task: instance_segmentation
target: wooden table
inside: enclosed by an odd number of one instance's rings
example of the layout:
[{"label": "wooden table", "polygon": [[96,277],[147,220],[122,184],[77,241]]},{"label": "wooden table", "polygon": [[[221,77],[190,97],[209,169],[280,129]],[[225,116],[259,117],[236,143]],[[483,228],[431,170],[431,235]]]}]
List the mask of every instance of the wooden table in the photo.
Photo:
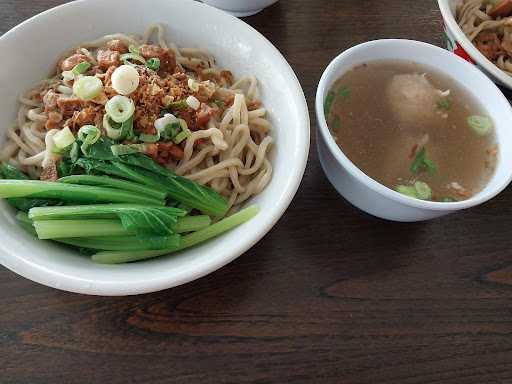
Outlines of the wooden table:
[{"label": "wooden table", "polygon": [[[315,89],[324,67],[338,53],[355,44],[372,39],[394,37],[415,39],[442,44],[442,23],[435,0],[284,0],[257,16],[245,19],[279,47],[299,76],[309,102],[312,122],[312,143],[309,162],[301,188],[287,213],[259,244],[230,265],[198,281],[170,290],[136,297],[116,298],[89,297],[54,290],[28,281],[4,269],[0,270],[0,384],[87,383],[264,383],[465,384],[512,383],[512,195],[510,188],[485,206],[428,223],[396,224],[369,217],[346,203],[329,184],[322,171],[316,154],[314,103]],[[28,17],[65,1],[59,0],[1,0],[0,29],[2,33]]]}]

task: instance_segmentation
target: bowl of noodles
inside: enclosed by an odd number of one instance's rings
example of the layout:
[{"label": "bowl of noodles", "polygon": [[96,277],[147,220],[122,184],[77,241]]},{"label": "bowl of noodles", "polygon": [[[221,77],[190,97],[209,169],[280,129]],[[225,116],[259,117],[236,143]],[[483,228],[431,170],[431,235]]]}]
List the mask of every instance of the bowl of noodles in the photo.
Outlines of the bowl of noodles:
[{"label": "bowl of noodles", "polygon": [[192,1],[153,0],[150,4],[134,0],[81,0],[53,8],[28,20],[0,37],[0,48],[9,53],[0,76],[2,80],[0,194],[1,198],[0,263],[22,276],[48,286],[74,292],[98,295],[127,295],[151,292],[176,286],[209,274],[246,252],[269,231],[288,207],[300,184],[309,152],[309,117],[303,91],[292,69],[276,48],[254,29],[232,16],[201,3]]},{"label": "bowl of noodles", "polygon": [[438,0],[440,10],[444,20],[445,28],[445,36],[447,49],[466,60],[476,65],[495,82],[512,90],[512,3],[508,0]]}]

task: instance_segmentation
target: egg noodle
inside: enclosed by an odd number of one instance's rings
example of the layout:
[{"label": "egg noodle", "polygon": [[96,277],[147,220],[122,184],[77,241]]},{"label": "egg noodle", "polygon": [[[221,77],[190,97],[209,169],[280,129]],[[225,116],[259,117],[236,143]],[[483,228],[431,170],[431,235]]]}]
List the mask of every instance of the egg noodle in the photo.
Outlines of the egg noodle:
[{"label": "egg noodle", "polygon": [[[259,101],[257,80],[253,75],[241,78],[229,85],[214,81],[216,94],[221,99],[231,98],[231,105],[222,109],[220,114],[211,117],[205,127],[192,132],[182,147],[183,155],[182,160],[170,160],[166,166],[172,169],[178,174],[208,186],[218,192],[227,199],[232,210],[236,210],[240,204],[252,196],[260,193],[268,184],[272,175],[272,166],[268,156],[273,140],[269,133],[271,125],[266,118],[267,113]],[[35,178],[39,177],[46,163],[53,157],[53,137],[58,130],[44,128],[48,118],[42,102],[33,96],[51,88],[57,95],[70,96],[74,92],[68,81],[64,81],[60,68],[55,76],[41,82],[38,86],[19,98],[20,104],[16,123],[7,130],[7,141],[1,154],[2,159],[19,168]],[[127,45],[139,45],[148,43],[154,36],[154,43],[165,49],[171,49],[176,57],[176,66],[190,78],[197,80],[199,74],[219,75],[221,71],[217,66],[214,58],[206,51],[193,48],[179,48],[174,44],[165,41],[163,27],[157,23],[149,27],[142,38],[123,34],[108,35],[96,40],[81,44],[76,51],[86,56],[93,65],[97,63],[95,51],[111,39],[119,39]],[[96,125],[105,134],[100,120]],[[249,103],[257,107],[248,108]]]},{"label": "egg noodle", "polygon": [[457,8],[457,22],[472,43],[490,60],[499,68],[508,74],[512,76],[512,17],[492,17],[491,14],[496,5],[496,1],[486,0],[464,0]]}]

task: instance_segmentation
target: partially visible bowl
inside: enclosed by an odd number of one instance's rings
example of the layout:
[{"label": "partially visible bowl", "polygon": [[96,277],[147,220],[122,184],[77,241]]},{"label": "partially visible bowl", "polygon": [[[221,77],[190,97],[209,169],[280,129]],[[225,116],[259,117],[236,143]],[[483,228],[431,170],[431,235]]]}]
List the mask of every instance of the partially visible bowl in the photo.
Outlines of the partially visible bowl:
[{"label": "partially visible bowl", "polygon": [[495,82],[512,90],[512,77],[500,69],[479,51],[468,38],[459,26],[456,20],[456,5],[462,3],[462,0],[438,0],[439,7],[444,21],[445,29],[445,36],[447,49],[470,63],[475,64],[487,75]]},{"label": "partially visible bowl", "polygon": [[[248,203],[260,206],[260,213],[249,222],[205,244],[174,255],[137,263],[112,266],[95,264],[88,258],[53,243],[34,239],[16,224],[13,211],[4,201],[0,202],[0,263],[18,274],[45,285],[73,292],[101,295],[124,295],[145,293],[165,289],[197,279],[231,262],[251,247],[271,229],[287,208],[298,188],[307,162],[309,143],[309,115],[303,92],[293,71],[278,50],[258,32],[243,22],[224,12],[192,0],[154,0],[150,1],[130,0],[82,0],[69,3],[47,11],[28,20],[0,37],[0,50],[9,53],[3,60],[0,75],[0,136],[3,141],[6,129],[15,120],[18,107],[17,96],[48,76],[61,53],[82,42],[92,40],[104,35],[119,32],[142,34],[147,26],[155,22],[163,23],[167,31],[167,38],[181,46],[206,48],[215,56],[220,66],[233,70],[235,75],[252,74],[259,79],[262,99],[274,128],[272,133],[275,143],[271,158],[274,169],[273,178],[265,190]],[[69,20],[73,20],[73,27],[69,29]]]},{"label": "partially visible bowl", "polygon": [[[355,206],[368,213],[384,219],[407,222],[431,219],[481,204],[494,197],[506,187],[512,179],[512,153],[509,149],[512,145],[512,131],[509,126],[512,119],[512,108],[507,100],[496,86],[474,66],[447,51],[429,44],[407,40],[376,40],[356,46],[342,53],[331,62],[321,77],[316,96],[316,111],[319,128],[317,132],[317,141],[320,160],[328,179],[343,197]],[[485,106],[489,115],[494,120],[499,150],[496,170],[491,180],[483,190],[468,200],[451,203],[443,203],[418,200],[402,195],[370,178],[353,164],[338,146],[328,128],[324,111],[324,101],[328,92],[336,80],[355,66],[376,60],[400,60],[411,61],[428,66],[455,80],[462,86],[480,103]]]},{"label": "partially visible bowl", "polygon": [[230,13],[235,16],[240,17],[244,17],[253,15],[258,13],[267,7],[277,2],[279,0],[201,0],[205,3],[223,10]]}]

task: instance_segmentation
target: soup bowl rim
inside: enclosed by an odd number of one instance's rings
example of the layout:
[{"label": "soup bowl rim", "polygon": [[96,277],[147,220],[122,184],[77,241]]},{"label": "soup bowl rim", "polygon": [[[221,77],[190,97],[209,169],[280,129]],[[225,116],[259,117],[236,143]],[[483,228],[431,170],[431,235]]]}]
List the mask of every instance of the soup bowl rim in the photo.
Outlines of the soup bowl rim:
[{"label": "soup bowl rim", "polygon": [[[315,106],[319,131],[329,151],[340,165],[354,178],[375,192],[397,202],[410,207],[438,211],[451,211],[469,208],[483,203],[493,198],[506,188],[512,180],[512,168],[506,172],[506,177],[502,177],[498,185],[485,193],[485,189],[466,200],[455,202],[435,202],[409,197],[383,185],[366,174],[351,161],[337,144],[327,125],[324,109],[324,97],[335,82],[328,82],[333,73],[339,73],[335,78],[339,78],[349,70],[369,60],[366,60],[348,67],[340,73],[338,69],[344,66],[347,59],[363,50],[372,49],[384,44],[391,45],[404,45],[417,50],[429,50],[445,60],[456,60],[466,74],[482,79],[489,83],[489,86],[494,87],[495,98],[505,102],[508,106],[508,113],[512,119],[512,109],[508,101],[495,84],[484,74],[473,65],[461,58],[439,47],[423,42],[404,39],[379,39],[358,44],[344,51],[335,57],[324,70],[317,88]],[[405,61],[399,58],[394,58],[392,53],[385,57],[377,57],[371,61],[392,60]],[[446,74],[441,68],[437,70],[461,84],[461,79]],[[469,90],[475,99],[482,101],[478,94]],[[500,168],[504,166],[502,162],[498,161],[495,173]],[[498,146],[502,145],[498,140]],[[393,52],[392,48],[388,52]]]}]

